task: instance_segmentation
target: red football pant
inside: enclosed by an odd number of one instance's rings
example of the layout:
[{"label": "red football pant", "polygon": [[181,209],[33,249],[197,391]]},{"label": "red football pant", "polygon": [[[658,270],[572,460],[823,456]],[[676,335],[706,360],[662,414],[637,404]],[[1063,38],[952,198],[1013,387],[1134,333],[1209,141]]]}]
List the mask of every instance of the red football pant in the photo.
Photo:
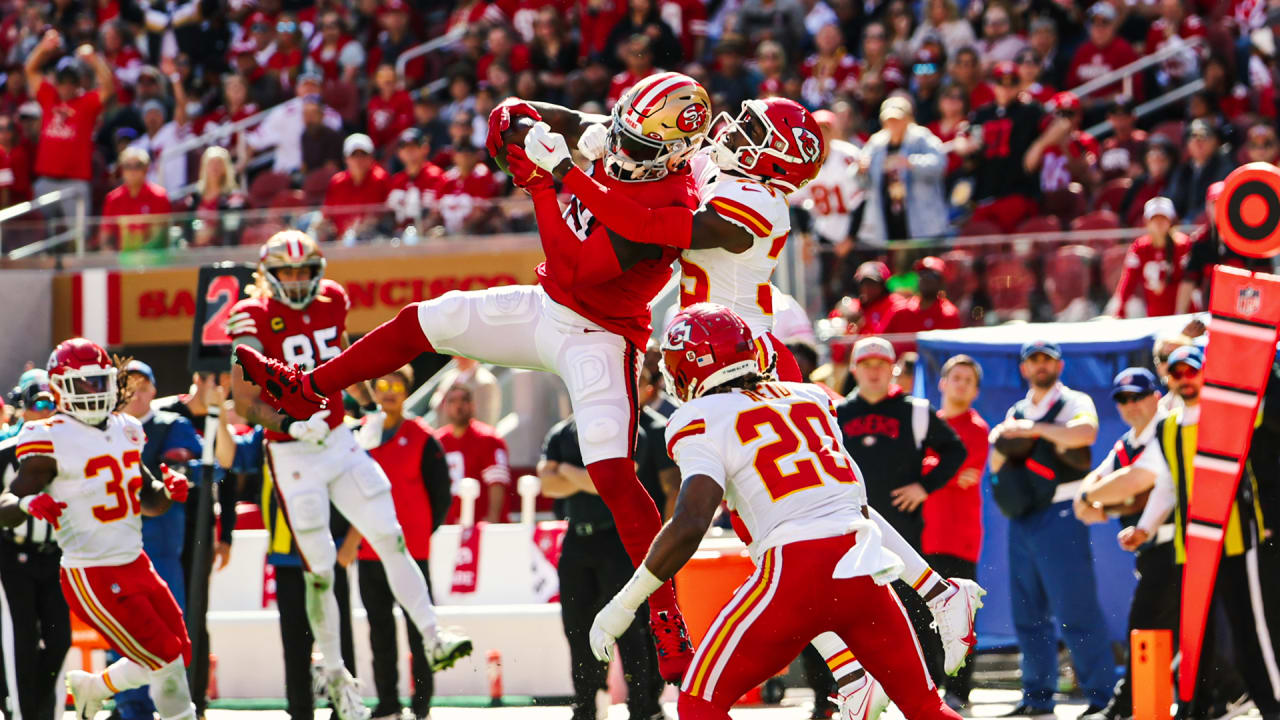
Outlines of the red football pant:
[{"label": "red football pant", "polygon": [[749,690],[781,671],[822,631],[836,632],[909,720],[958,720],[959,716],[942,702],[930,677],[916,636],[901,604],[890,587],[876,585],[870,577],[832,578],[836,565],[855,542],[855,534],[791,543],[767,551],[757,564],[756,572],[734,595],[703,638],[681,688],[678,709],[680,720],[727,719],[729,708]]},{"label": "red football pant", "polygon": [[1022,221],[1038,215],[1040,211],[1038,203],[1030,197],[1023,195],[1009,195],[979,204],[973,211],[971,221],[983,220],[991,222],[999,226],[1004,233],[1013,233]]},{"label": "red football pant", "polygon": [[762,338],[776,358],[774,371],[777,379],[784,382],[809,382],[808,378],[803,376],[797,362],[789,348],[770,332],[765,334]]},{"label": "red football pant", "polygon": [[191,648],[182,614],[167,585],[155,571],[147,555],[141,552],[134,561],[124,565],[61,569],[61,584],[64,596],[72,612],[98,632],[118,653],[153,672],[180,657],[189,665]]}]

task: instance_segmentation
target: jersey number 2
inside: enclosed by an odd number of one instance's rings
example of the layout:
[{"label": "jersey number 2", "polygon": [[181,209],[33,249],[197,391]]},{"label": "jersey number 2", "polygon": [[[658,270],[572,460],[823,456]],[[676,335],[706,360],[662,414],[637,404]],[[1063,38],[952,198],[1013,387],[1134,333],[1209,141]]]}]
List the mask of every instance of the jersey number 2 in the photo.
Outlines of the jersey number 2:
[{"label": "jersey number 2", "polygon": [[122,455],[123,464],[112,455],[95,456],[88,461],[84,469],[84,475],[87,480],[105,472],[110,476],[105,485],[107,495],[115,502],[111,505],[104,504],[91,508],[95,518],[104,523],[114,522],[132,514],[139,514],[141,510],[140,492],[142,487],[142,479],[140,474],[127,479],[127,487],[124,471],[140,465],[140,452],[136,450],[129,450]]},{"label": "jersey number 2", "polygon": [[[740,441],[747,444],[761,437],[760,428],[767,425],[777,437],[776,440],[757,449],[754,465],[773,501],[778,501],[794,493],[823,485],[825,476],[839,483],[856,483],[856,477],[848,461],[838,447],[836,437],[826,412],[816,404],[806,402],[791,405],[786,418],[775,406],[759,405],[738,414],[735,426]],[[793,458],[801,449],[802,438],[809,452],[818,459],[822,472],[818,471],[811,457]],[[782,462],[789,459],[794,469],[791,473],[784,471]]]}]

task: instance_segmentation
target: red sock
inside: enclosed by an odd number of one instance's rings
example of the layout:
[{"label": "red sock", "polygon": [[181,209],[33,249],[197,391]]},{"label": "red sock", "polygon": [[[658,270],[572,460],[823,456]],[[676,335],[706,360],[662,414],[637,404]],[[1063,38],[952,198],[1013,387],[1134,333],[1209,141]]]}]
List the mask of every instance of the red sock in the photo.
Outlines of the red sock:
[{"label": "red sock", "polygon": [[[597,491],[612,513],[618,533],[634,566],[639,566],[643,561],[653,541],[661,527],[661,517],[654,502],[636,475],[633,462],[627,458],[615,458],[588,464],[587,468]],[[675,608],[675,598],[672,585],[669,581],[649,598],[651,611]]]},{"label": "red sock", "polygon": [[706,700],[681,692],[678,697],[677,710],[677,716],[682,720],[721,720],[731,717],[725,710],[718,708]]},{"label": "red sock", "polygon": [[338,356],[321,365],[311,375],[313,383],[322,395],[362,381],[378,378],[395,371],[425,352],[435,352],[433,347],[423,332],[418,317],[419,302],[407,305],[392,319],[379,326],[351,345]]}]

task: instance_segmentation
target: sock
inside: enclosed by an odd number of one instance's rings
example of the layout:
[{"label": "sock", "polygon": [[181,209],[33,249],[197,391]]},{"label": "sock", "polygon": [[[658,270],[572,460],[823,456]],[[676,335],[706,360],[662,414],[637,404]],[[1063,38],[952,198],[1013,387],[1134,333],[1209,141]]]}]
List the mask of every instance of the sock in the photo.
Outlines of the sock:
[{"label": "sock", "polygon": [[327,573],[304,573],[306,610],[316,649],[322,655],[321,664],[326,671],[344,668],[339,627],[339,608],[332,588],[333,574],[331,570]]},{"label": "sock", "polygon": [[949,596],[954,590],[954,585],[934,571],[920,553],[891,525],[873,508],[868,507],[871,518],[881,530],[883,547],[899,556],[905,566],[899,578],[908,584],[927,602],[937,599],[941,596]]},{"label": "sock", "polygon": [[[661,516],[652,499],[637,477],[633,462],[628,458],[615,458],[588,464],[587,469],[599,495],[611,511],[618,533],[634,567],[640,566],[661,526]],[[675,598],[672,584],[669,580],[649,598],[651,612],[675,608]]]},{"label": "sock", "polygon": [[179,657],[157,670],[151,672],[149,681],[150,695],[161,720],[177,720],[181,718],[190,718],[194,716],[194,709],[182,658]]},{"label": "sock", "polygon": [[127,658],[121,658],[112,664],[96,677],[94,684],[96,689],[105,696],[113,695],[119,692],[139,687],[148,683],[149,671],[143,666]]},{"label": "sock", "polygon": [[379,326],[354,343],[339,355],[323,364],[310,374],[313,386],[321,395],[348,387],[358,382],[389,374],[426,352],[434,352],[434,348],[423,332],[418,316],[419,303],[408,304],[392,319]]},{"label": "sock", "polygon": [[820,652],[832,673],[839,687],[839,692],[846,695],[859,689],[865,684],[867,676],[864,668],[849,649],[844,641],[832,632],[824,632],[812,641],[813,646]]}]

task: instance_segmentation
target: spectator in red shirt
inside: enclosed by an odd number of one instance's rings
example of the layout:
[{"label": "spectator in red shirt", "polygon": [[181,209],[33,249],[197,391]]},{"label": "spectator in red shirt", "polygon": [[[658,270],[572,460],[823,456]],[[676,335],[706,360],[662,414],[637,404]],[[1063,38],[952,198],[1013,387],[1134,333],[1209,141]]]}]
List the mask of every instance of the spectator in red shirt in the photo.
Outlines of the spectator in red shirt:
[{"label": "spectator in red shirt", "polygon": [[946,176],[948,190],[965,160],[956,150],[951,142],[961,133],[967,131],[969,110],[968,105],[969,93],[963,88],[956,86],[948,86],[942,92],[938,105],[940,118],[928,126],[930,131],[948,148],[947,155],[948,162]]},{"label": "spectator in red shirt", "polygon": [[[94,128],[104,105],[114,94],[114,78],[110,67],[90,45],[81,45],[75,52],[75,58],[67,57],[59,61],[54,82],[50,82],[41,74],[41,68],[51,55],[62,47],[61,37],[57,31],[49,29],[28,58],[24,67],[29,87],[34,89],[42,110],[42,124],[37,150],[35,191],[38,195],[77,187],[87,199],[92,169]],[[98,88],[90,93],[82,91],[78,60],[89,63],[94,71]],[[73,211],[74,197],[61,203],[61,213],[68,215]]]},{"label": "spectator in red shirt", "polygon": [[1046,103],[1056,93],[1056,89],[1039,81],[1043,71],[1043,66],[1039,56],[1034,49],[1027,47],[1019,51],[1014,61],[1020,83],[1020,92],[1030,97],[1037,103]]},{"label": "spectator in red shirt", "polygon": [[1171,229],[1177,217],[1172,201],[1165,197],[1154,197],[1146,203],[1143,214],[1148,232],[1134,241],[1124,259],[1124,267],[1111,305],[1115,306],[1115,317],[1124,318],[1131,315],[1129,303],[1141,294],[1147,318],[1174,314],[1178,292],[1190,243],[1186,235]]},{"label": "spectator in red shirt", "polygon": [[799,72],[803,78],[802,93],[803,101],[810,106],[828,105],[838,93],[852,90],[856,85],[858,77],[858,62],[844,46],[843,36],[838,25],[828,24],[819,29],[814,38],[816,52],[805,59]]},{"label": "spectator in red shirt", "polygon": [[1183,0],[1158,0],[1159,15],[1151,24],[1147,32],[1143,50],[1146,55],[1154,54],[1173,44],[1183,46],[1183,51],[1175,53],[1160,64],[1155,75],[1156,83],[1164,90],[1179,86],[1195,77],[1199,65],[1197,51],[1186,43],[1189,39],[1206,36],[1206,28],[1199,16],[1187,12]]},{"label": "spectator in red shirt", "polygon": [[332,238],[340,238],[351,232],[359,237],[375,226],[382,215],[389,192],[389,178],[385,170],[375,162],[373,155],[374,147],[369,137],[361,132],[347,136],[343,144],[343,152],[347,169],[334,175],[330,180],[322,208],[326,221],[332,225]]},{"label": "spectator in red shirt", "polygon": [[1143,172],[1136,178],[1122,203],[1122,207],[1119,213],[1126,226],[1135,227],[1143,223],[1142,214],[1145,203],[1153,197],[1164,195],[1173,169],[1177,161],[1177,150],[1167,138],[1157,135],[1149,137],[1148,145],[1142,156]]},{"label": "spectator in red shirt", "polygon": [[366,56],[363,45],[346,35],[341,15],[335,11],[326,11],[320,18],[320,40],[311,52],[310,57],[327,82],[338,80],[348,83],[354,83],[365,61]]},{"label": "spectator in red shirt", "polygon": [[947,298],[943,289],[943,280],[946,268],[945,262],[939,257],[929,256],[916,261],[913,268],[917,274],[919,294],[908,301],[907,310],[911,316],[917,332],[931,330],[954,329],[961,327],[962,322],[958,308]]},{"label": "spectator in red shirt", "polygon": [[1026,40],[1014,32],[1009,9],[1004,4],[992,4],[987,6],[983,19],[982,38],[977,45],[985,67],[989,68],[998,62],[1013,61],[1020,50],[1026,46]]},{"label": "spectator in red shirt", "polygon": [[397,227],[419,225],[418,230],[422,231],[431,225],[430,218],[434,216],[436,190],[442,185],[444,173],[440,168],[427,160],[429,147],[426,137],[416,128],[408,128],[401,133],[398,140],[397,157],[405,168],[391,177],[387,204],[394,214]]},{"label": "spectator in red shirt", "polygon": [[1039,170],[1040,190],[1045,193],[1067,190],[1072,183],[1079,183],[1088,191],[1098,184],[1100,176],[1097,170],[1098,144],[1092,136],[1080,129],[1083,113],[1080,101],[1072,92],[1056,93],[1044,109],[1053,113],[1053,119],[1046,130],[1029,149],[1023,161],[1029,171]]},{"label": "spectator in red shirt", "polygon": [[302,66],[305,55],[301,34],[294,14],[282,14],[275,27],[276,31],[275,51],[271,55],[266,64],[267,72],[274,74],[281,87],[287,92],[294,86]]},{"label": "spectator in red shirt", "polygon": [[854,276],[858,289],[858,299],[845,298],[841,303],[840,312],[852,318],[846,334],[869,335],[881,335],[891,332],[910,332],[908,315],[906,311],[906,300],[901,296],[887,291],[887,281],[891,274],[886,264],[879,261],[866,261],[858,267]]},{"label": "spectator in red shirt", "polygon": [[1116,98],[1107,110],[1107,117],[1112,127],[1112,132],[1102,144],[1099,160],[1099,168],[1103,181],[1125,177],[1135,177],[1142,172],[1141,162],[1148,140],[1148,135],[1146,131],[1136,128],[1136,117],[1134,113],[1134,104],[1131,98],[1121,96]]},{"label": "spectator in red shirt", "polygon": [[981,73],[979,55],[974,48],[966,46],[960,49],[955,55],[950,64],[949,71],[951,83],[964,89],[969,93],[968,105],[973,111],[995,101],[995,95],[989,84],[983,81],[983,77]]},{"label": "spectator in red shirt", "polygon": [[511,480],[506,443],[493,428],[475,419],[472,390],[465,384],[456,384],[447,391],[438,408],[439,414],[444,424],[434,432],[443,447],[453,485],[453,501],[446,519],[446,523],[457,523],[460,515],[460,502],[457,496],[458,483],[467,476],[482,483],[482,491],[475,503],[475,521],[502,522],[506,521],[506,502]]},{"label": "spectator in red shirt", "polygon": [[367,107],[367,132],[379,153],[384,153],[403,130],[411,126],[413,122],[413,103],[408,93],[398,86],[398,79],[393,66],[385,64],[378,68],[374,78],[376,92],[370,97]]},{"label": "spectator in red shirt", "polygon": [[99,240],[99,247],[109,250],[129,250],[147,247],[163,247],[167,245],[170,202],[164,188],[146,180],[150,159],[146,151],[135,147],[128,147],[121,153],[120,166],[124,184],[107,194],[103,207],[103,219]]},{"label": "spectator in red shirt", "polygon": [[477,147],[465,141],[453,147],[453,167],[445,172],[436,194],[438,204],[437,208],[447,231],[451,233],[485,233],[497,230],[502,216],[493,200],[499,196],[500,187],[499,183],[487,166],[480,162],[481,158]]},{"label": "spectator in red shirt", "polygon": [[[600,58],[617,47],[609,44],[610,34],[616,25],[626,16],[628,4],[627,0],[577,0],[578,8],[577,14],[581,43],[579,50],[583,59]],[[606,63],[611,61],[605,57]]]},{"label": "spectator in red shirt", "polygon": [[28,146],[17,138],[18,131],[11,117],[0,115],[0,156],[3,160],[0,164],[0,199],[0,207],[4,207],[31,199],[31,158]]},{"label": "spectator in red shirt", "polygon": [[[1137,60],[1139,56],[1128,43],[1117,36],[1118,21],[1115,7],[1105,0],[1101,0],[1090,7],[1088,14],[1089,24],[1088,38],[1077,48],[1068,71],[1066,87],[1075,87]],[[1085,103],[1086,109],[1099,108],[1123,91],[1122,84],[1118,82],[1094,92]],[[1132,76],[1132,95],[1136,98],[1143,98],[1142,73]]]},{"label": "spectator in red shirt", "polygon": [[[981,481],[987,462],[989,426],[971,406],[978,395],[982,376],[981,366],[969,355],[952,356],[943,365],[939,382],[941,408],[937,413],[958,435],[966,450],[966,457],[958,473],[941,488],[929,494],[923,505],[922,552],[932,568],[945,577],[975,579],[982,538]],[[947,703],[954,708],[967,706],[972,685],[972,661],[956,675],[946,679]],[[926,472],[938,463],[937,456],[930,452],[923,462]]]},{"label": "spectator in red shirt", "polygon": [[657,7],[657,0],[630,0],[626,3],[628,12],[612,26],[605,49],[611,48],[618,52],[617,56],[604,55],[604,61],[616,70],[628,65],[626,58],[622,53],[626,48],[626,40],[636,35],[644,35],[652,41],[650,47],[655,65],[664,68],[675,68],[681,66],[682,50],[673,30],[662,18]]},{"label": "spectator in red shirt", "polygon": [[531,67],[530,49],[524,44],[515,42],[510,31],[504,26],[497,26],[490,29],[487,38],[488,53],[481,57],[476,67],[476,76],[482,78],[486,76],[489,65],[496,62],[504,65],[515,75]]},{"label": "spectator in red shirt", "polygon": [[[382,64],[394,64],[402,53],[416,46],[419,42],[409,27],[409,9],[404,0],[386,0],[381,7],[379,19],[384,29],[378,36],[369,54],[370,73]],[[408,62],[405,69],[405,85],[411,87],[418,87],[425,79],[426,69],[425,60],[420,57]]]},{"label": "spectator in red shirt", "polygon": [[651,39],[644,35],[634,35],[623,44],[627,69],[613,77],[610,85],[605,107],[610,108],[617,103],[624,93],[642,79],[657,72],[654,63],[654,58]]},{"label": "spectator in red shirt", "polygon": [[118,22],[113,20],[104,23],[100,30],[101,44],[104,58],[112,68],[117,82],[117,101],[122,106],[127,105],[133,101],[133,86],[137,83],[140,71],[144,64],[141,55],[133,44],[126,41]]}]

